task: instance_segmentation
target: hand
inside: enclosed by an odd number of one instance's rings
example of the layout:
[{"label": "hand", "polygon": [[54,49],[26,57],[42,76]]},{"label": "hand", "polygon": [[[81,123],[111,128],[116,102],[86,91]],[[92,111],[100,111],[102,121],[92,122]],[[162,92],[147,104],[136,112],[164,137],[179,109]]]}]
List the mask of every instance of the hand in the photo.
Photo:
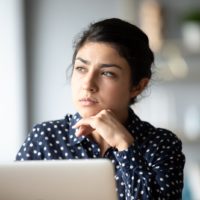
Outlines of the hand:
[{"label": "hand", "polygon": [[73,128],[78,128],[77,132],[76,130],[76,135],[77,137],[83,135],[85,136],[92,133],[94,131],[98,133],[110,146],[116,148],[120,151],[127,149],[133,142],[133,140],[134,140],[132,136],[128,131],[117,119],[113,112],[109,110],[102,110],[94,116],[88,118],[84,118],[79,121],[75,124]]}]

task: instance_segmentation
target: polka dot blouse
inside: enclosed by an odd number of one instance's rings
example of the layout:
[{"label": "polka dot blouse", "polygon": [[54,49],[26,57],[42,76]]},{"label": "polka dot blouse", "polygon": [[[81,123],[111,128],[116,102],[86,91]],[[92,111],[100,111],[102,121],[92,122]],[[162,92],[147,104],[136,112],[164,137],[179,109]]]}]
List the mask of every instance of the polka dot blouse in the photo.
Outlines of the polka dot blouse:
[{"label": "polka dot blouse", "polygon": [[[185,158],[182,152],[182,146],[181,142],[174,134],[167,130],[154,127],[148,123],[140,120],[130,108],[129,115],[126,125],[127,128],[134,138],[134,143],[127,149],[123,151],[118,151],[113,148],[109,148],[105,153],[103,157],[111,160],[115,167],[115,177],[117,185],[117,189],[119,200],[147,200],[149,199],[162,200],[166,199],[175,200],[181,199],[183,184],[183,171],[185,160]],[[74,115],[68,115],[63,119],[61,120],[45,122],[34,126],[31,132],[28,136],[17,155],[16,160],[41,160],[64,159],[79,159],[102,158],[100,155],[100,148],[95,142],[86,137],[82,136],[78,138],[75,135],[75,130],[71,127],[82,117],[77,113]]]}]

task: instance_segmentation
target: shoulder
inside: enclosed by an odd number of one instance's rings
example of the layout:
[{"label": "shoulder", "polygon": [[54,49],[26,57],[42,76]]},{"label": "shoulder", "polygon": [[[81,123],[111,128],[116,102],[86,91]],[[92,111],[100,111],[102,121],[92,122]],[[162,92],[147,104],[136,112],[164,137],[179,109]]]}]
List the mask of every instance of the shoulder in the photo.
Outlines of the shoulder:
[{"label": "shoulder", "polygon": [[156,141],[159,145],[159,143],[164,143],[162,142],[168,143],[172,145],[174,145],[178,144],[182,145],[182,143],[181,141],[175,133],[170,130],[164,128],[156,127],[151,124],[147,122],[143,122],[144,126],[144,134],[150,137],[148,138],[151,140],[152,140]]},{"label": "shoulder", "polygon": [[150,123],[142,120],[132,111],[131,116],[131,122],[129,126],[130,130],[138,144],[144,147],[152,146],[153,147],[154,146],[158,148],[158,146],[162,146],[162,144],[164,148],[169,148],[169,146],[173,146],[180,149],[181,151],[182,147],[182,143],[180,139],[178,138],[176,134],[169,130],[164,128],[156,127]]},{"label": "shoulder", "polygon": [[60,148],[63,148],[62,144],[67,144],[71,142],[71,139],[75,131],[72,127],[74,122],[75,123],[77,118],[76,115],[66,114],[65,118],[57,120],[47,121],[40,123],[34,125],[31,131],[30,131],[18,153],[16,159],[19,160],[35,160],[47,158],[48,160],[52,154],[56,154],[57,158],[59,157],[58,153],[60,150]]},{"label": "shoulder", "polygon": [[168,148],[170,147],[168,146],[173,146],[182,149],[182,143],[181,141],[175,133],[167,129],[153,126],[152,124],[142,121],[143,126],[141,130],[143,137],[142,139],[140,137],[140,141],[141,140],[145,140],[146,137],[146,141],[147,143],[147,140],[150,145],[152,144],[155,146],[164,145],[162,144],[169,145],[165,147]]},{"label": "shoulder", "polygon": [[180,139],[178,138],[176,134],[171,131],[167,129],[154,127],[154,126],[146,122],[142,122],[144,123],[143,136],[138,139],[138,143],[139,149],[143,152],[146,159],[152,163],[157,161],[161,162],[161,160],[164,162],[169,162],[169,160],[171,160],[170,162],[174,162],[175,158],[176,162],[180,162],[182,164],[179,166],[183,166],[185,161],[185,157],[182,151],[182,143]]},{"label": "shoulder", "polygon": [[70,127],[72,122],[73,116],[72,114],[68,114],[62,119],[54,120],[41,122],[34,125],[33,126],[30,133],[30,136],[35,137],[53,134],[62,134],[62,132],[68,132],[69,128]]},{"label": "shoulder", "polygon": [[145,158],[148,162],[153,163],[158,161],[161,162],[161,161],[166,162],[176,162],[174,161],[179,162],[179,166],[184,166],[185,158],[185,157],[182,150],[182,143],[180,139],[178,138],[176,134],[169,130],[164,128],[156,127],[149,123],[144,121],[140,121],[140,129],[136,132],[135,143],[139,151],[143,154]]}]

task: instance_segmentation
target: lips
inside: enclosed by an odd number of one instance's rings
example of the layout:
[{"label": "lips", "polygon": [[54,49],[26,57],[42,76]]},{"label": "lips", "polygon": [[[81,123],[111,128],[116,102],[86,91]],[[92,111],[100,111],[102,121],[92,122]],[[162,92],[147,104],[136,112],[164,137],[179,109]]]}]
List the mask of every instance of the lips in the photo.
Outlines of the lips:
[{"label": "lips", "polygon": [[89,97],[86,97],[79,99],[79,101],[82,105],[87,106],[91,106],[96,104],[99,102],[94,98]]}]

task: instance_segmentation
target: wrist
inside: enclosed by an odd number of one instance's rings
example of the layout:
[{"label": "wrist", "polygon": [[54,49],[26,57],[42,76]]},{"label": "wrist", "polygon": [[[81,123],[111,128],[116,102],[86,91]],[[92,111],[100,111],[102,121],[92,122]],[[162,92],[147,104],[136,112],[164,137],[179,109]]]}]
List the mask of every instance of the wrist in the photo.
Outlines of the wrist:
[{"label": "wrist", "polygon": [[123,139],[122,138],[120,142],[116,147],[118,151],[123,151],[129,148],[132,143],[133,145],[134,140],[132,136],[130,134],[129,136]]}]

